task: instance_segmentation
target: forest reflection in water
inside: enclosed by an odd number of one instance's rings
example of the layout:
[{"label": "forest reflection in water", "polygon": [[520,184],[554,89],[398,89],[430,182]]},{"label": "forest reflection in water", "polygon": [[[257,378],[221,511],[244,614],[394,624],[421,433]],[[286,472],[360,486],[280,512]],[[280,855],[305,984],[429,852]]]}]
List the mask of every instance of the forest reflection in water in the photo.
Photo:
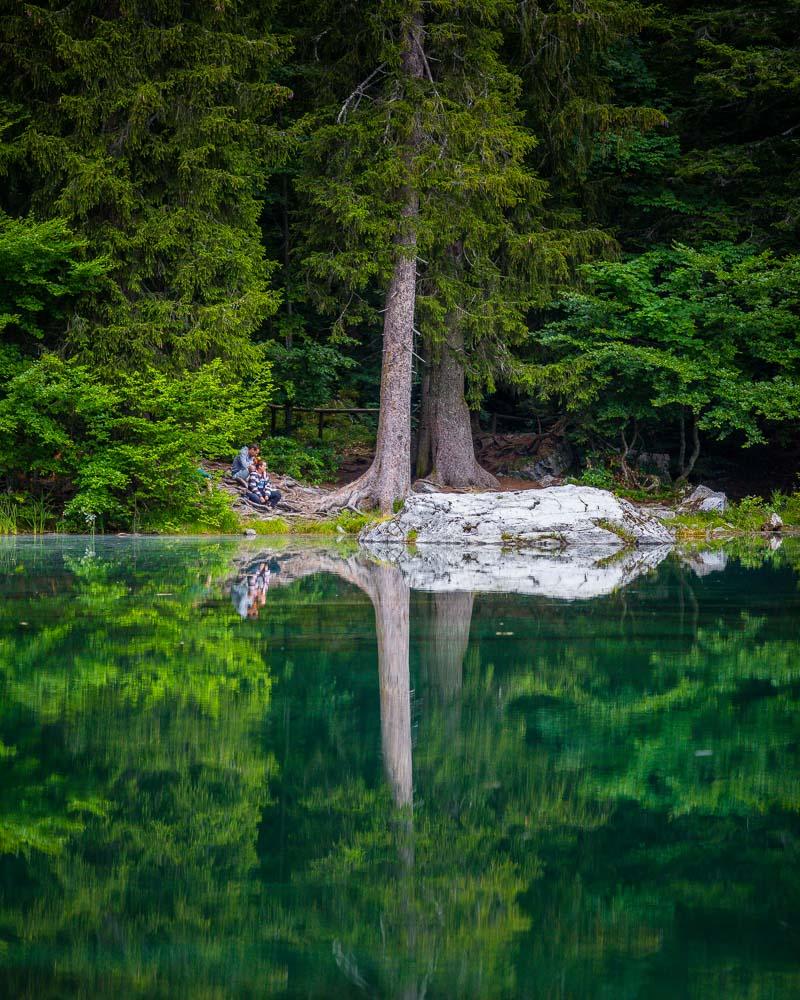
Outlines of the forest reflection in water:
[{"label": "forest reflection in water", "polygon": [[797,699],[800,692],[800,552],[794,545],[680,557],[664,552],[606,560],[593,555],[520,561],[517,553],[410,555],[278,544],[110,539],[0,543],[3,601],[0,610],[0,994],[12,996],[133,996],[640,997],[665,996],[788,997],[800,994],[800,785]]}]

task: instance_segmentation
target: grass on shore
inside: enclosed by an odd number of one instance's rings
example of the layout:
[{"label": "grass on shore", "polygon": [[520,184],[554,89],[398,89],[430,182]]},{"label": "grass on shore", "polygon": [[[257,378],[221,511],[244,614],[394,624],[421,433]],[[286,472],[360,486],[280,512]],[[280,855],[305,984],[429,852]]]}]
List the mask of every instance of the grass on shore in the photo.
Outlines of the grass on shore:
[{"label": "grass on shore", "polygon": [[242,522],[242,529],[252,529],[259,535],[301,534],[306,535],[334,536],[343,534],[357,536],[363,528],[382,519],[380,515],[370,512],[357,514],[350,511],[345,511],[336,516],[322,520],[299,518],[286,519],[279,517],[268,520],[250,520]]},{"label": "grass on shore", "polygon": [[680,514],[665,523],[675,528],[678,540],[703,539],[715,535],[760,534],[773,511],[781,518],[785,527],[792,531],[800,529],[800,491],[789,495],[774,491],[769,501],[751,496],[731,504],[725,513],[702,513]]}]

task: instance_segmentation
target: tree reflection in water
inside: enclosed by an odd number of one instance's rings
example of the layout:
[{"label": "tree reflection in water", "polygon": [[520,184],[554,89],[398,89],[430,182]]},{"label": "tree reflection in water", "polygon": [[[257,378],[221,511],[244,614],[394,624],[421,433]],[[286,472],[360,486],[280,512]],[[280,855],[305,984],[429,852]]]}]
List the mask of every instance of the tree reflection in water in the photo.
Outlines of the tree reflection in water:
[{"label": "tree reflection in water", "polygon": [[[558,567],[543,567],[535,583],[548,597],[447,592],[436,578],[427,594],[408,586],[432,568],[319,549],[257,551],[219,543],[98,544],[96,554],[0,547],[7,571],[0,611],[0,993],[16,996],[471,996],[795,996],[800,990],[796,960],[800,899],[797,697],[800,687],[797,579],[790,545],[762,560],[744,552],[728,566],[666,559],[647,577],[592,600],[561,601],[551,593]],[[244,568],[270,565],[269,596],[258,618],[241,618],[230,597],[232,558]],[[603,590],[602,574],[591,570],[591,586]]]}]

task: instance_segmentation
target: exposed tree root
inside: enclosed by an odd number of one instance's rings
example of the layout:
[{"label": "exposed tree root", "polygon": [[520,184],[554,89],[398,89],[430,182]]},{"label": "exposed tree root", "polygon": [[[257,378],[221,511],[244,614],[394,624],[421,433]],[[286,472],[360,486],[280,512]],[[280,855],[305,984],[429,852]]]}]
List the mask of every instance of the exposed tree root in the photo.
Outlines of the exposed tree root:
[{"label": "exposed tree root", "polygon": [[383,513],[391,513],[396,500],[403,500],[410,491],[410,474],[406,471],[404,475],[393,466],[382,476],[377,459],[364,474],[354,481],[332,492],[318,502],[316,509],[318,513],[328,515],[347,510],[358,512],[365,510],[378,509]]}]

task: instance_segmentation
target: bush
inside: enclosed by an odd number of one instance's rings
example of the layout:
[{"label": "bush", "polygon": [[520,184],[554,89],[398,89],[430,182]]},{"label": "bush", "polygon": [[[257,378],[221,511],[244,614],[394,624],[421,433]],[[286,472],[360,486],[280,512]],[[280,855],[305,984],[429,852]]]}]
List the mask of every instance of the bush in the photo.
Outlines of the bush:
[{"label": "bush", "polygon": [[329,444],[322,443],[314,445],[301,443],[290,438],[275,436],[261,443],[262,453],[269,468],[282,474],[312,483],[318,483],[336,476],[337,466],[335,452]]},{"label": "bush", "polygon": [[[47,484],[48,491],[65,498],[64,515],[68,524],[85,530],[87,515],[96,515],[99,525],[123,528],[178,524],[204,524],[215,530],[229,530],[230,510],[199,470],[200,459],[227,456],[262,423],[270,386],[267,366],[248,377],[246,386],[236,380],[219,360],[175,377],[153,369],[118,376],[112,384],[104,381],[87,367],[49,354],[24,366],[9,380],[0,403],[0,465],[29,486],[31,472]],[[262,405],[253,407],[255,397]]]},{"label": "bush", "polygon": [[607,490],[611,490],[615,487],[615,482],[613,474],[610,470],[602,466],[589,466],[583,470],[577,481],[580,485],[588,486]]}]

